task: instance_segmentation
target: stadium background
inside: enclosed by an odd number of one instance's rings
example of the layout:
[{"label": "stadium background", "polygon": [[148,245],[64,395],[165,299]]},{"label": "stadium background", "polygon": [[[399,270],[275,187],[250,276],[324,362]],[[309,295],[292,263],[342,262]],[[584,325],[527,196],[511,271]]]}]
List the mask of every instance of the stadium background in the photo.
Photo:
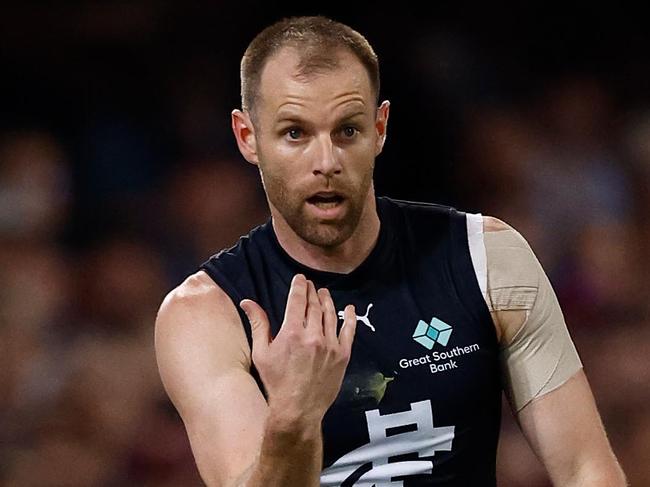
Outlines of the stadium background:
[{"label": "stadium background", "polygon": [[[379,194],[454,205],[459,209],[497,216],[512,224],[529,240],[553,282],[591,382],[612,444],[633,486],[649,486],[650,416],[650,329],[648,284],[650,231],[650,65],[646,60],[650,41],[643,15],[609,4],[570,9],[531,1],[526,7],[438,3],[426,12],[404,1],[383,7],[375,3],[331,3],[305,8],[262,2],[12,2],[0,8],[0,465],[0,484],[10,486],[200,486],[181,422],[159,385],[152,346],[153,321],[162,296],[210,255],[268,217],[256,171],[238,155],[229,127],[229,111],[239,105],[238,62],[247,44],[265,25],[286,15],[322,13],[348,23],[368,37],[381,59],[383,97],[392,101],[387,147],[377,163],[376,186]],[[499,453],[500,485],[538,487],[550,485],[506,409]]]}]

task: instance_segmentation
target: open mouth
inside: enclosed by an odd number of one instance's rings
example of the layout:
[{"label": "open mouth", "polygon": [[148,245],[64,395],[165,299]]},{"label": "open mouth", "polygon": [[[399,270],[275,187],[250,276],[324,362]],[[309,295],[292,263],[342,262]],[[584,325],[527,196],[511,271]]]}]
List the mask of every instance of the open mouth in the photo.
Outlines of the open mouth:
[{"label": "open mouth", "polygon": [[344,199],[341,195],[334,193],[318,193],[307,199],[307,202],[320,208],[325,209],[333,208],[342,203]]}]

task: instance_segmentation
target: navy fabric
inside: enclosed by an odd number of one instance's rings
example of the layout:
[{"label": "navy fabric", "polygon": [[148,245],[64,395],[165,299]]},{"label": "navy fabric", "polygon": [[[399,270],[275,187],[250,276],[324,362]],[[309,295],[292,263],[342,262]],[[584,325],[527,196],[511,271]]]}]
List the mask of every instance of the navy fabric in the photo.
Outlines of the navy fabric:
[{"label": "navy fabric", "polygon": [[250,343],[250,323],[237,304],[246,297],[259,303],[269,316],[273,334],[277,334],[282,322],[290,284],[294,274],[302,273],[319,287],[329,288],[338,312],[352,302],[359,318],[352,356],[338,397],[323,420],[324,468],[321,485],[432,486],[495,486],[495,460],[500,419],[501,393],[497,338],[492,320],[479,288],[469,252],[465,214],[448,206],[401,201],[379,196],[377,208],[381,224],[377,243],[366,260],[351,273],[343,274],[313,270],[292,259],[279,244],[270,221],[252,230],[233,247],[215,255],[200,267],[234,300]]}]

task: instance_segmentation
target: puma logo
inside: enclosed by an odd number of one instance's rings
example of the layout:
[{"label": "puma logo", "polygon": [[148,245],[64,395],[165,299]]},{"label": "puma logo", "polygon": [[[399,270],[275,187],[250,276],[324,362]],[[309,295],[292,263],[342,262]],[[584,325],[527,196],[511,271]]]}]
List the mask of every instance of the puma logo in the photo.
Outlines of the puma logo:
[{"label": "puma logo", "polygon": [[[373,303],[369,303],[365,315],[361,316],[356,316],[358,321],[360,321],[368,327],[374,332],[376,331],[374,326],[370,323],[369,317],[368,317],[370,309],[373,307]],[[344,311],[338,311],[338,315],[339,319],[343,320],[344,318]]]}]

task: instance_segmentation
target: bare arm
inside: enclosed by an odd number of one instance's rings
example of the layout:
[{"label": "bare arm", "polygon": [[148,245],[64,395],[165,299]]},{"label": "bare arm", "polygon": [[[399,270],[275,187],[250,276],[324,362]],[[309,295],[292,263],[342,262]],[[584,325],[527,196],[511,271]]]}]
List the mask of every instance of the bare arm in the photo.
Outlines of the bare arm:
[{"label": "bare arm", "polygon": [[532,448],[545,466],[554,485],[561,486],[620,487],[627,485],[622,471],[610,447],[588,383],[582,369],[561,387],[531,402],[518,413],[518,420],[523,432]]},{"label": "bare arm", "polygon": [[[554,485],[559,486],[600,486],[617,487],[626,485],[624,475],[610,447],[590,388],[585,375],[581,369],[568,375],[556,374],[557,369],[549,376],[545,375],[547,382],[531,400],[515,408],[519,424],[530,445],[547,470]],[[561,345],[562,340],[552,341],[553,330],[561,337],[560,324],[566,333],[563,317],[553,293],[552,300],[547,301],[546,313],[542,315],[535,306],[530,312],[530,319],[524,310],[502,310],[492,312],[502,346],[509,346],[519,334],[519,341],[527,333],[521,333],[523,325],[538,327],[536,338],[525,346],[529,349],[535,349],[538,356],[541,348],[551,345]],[[496,218],[484,217],[484,232],[495,232],[512,229]],[[533,373],[530,358],[514,363],[524,377]],[[543,281],[539,288],[539,294],[553,292],[540,266],[536,263]],[[571,362],[563,362],[558,368],[575,371],[566,367]],[[543,321],[525,323],[527,319]],[[548,360],[553,359],[547,350]],[[538,295],[536,305],[542,299]]]},{"label": "bare arm", "polygon": [[[202,271],[187,280],[169,295],[162,304],[156,324],[156,353],[162,379],[168,393],[183,418],[200,474],[208,486],[252,486],[317,485],[322,465],[321,419],[338,391],[349,355],[355,324],[351,322],[340,342],[336,334],[335,312],[328,293],[322,290],[317,293],[304,278],[290,292],[290,302],[301,320],[290,319],[291,326],[284,326],[274,341],[269,340],[268,321],[262,309],[250,300],[244,305],[253,326],[254,345],[252,355],[268,392],[268,404],[250,373],[251,353],[237,312],[229,297]],[[347,311],[346,325],[355,315],[351,306]],[[308,328],[302,325],[309,313]],[[314,365],[311,369],[304,366],[306,362]]]}]

